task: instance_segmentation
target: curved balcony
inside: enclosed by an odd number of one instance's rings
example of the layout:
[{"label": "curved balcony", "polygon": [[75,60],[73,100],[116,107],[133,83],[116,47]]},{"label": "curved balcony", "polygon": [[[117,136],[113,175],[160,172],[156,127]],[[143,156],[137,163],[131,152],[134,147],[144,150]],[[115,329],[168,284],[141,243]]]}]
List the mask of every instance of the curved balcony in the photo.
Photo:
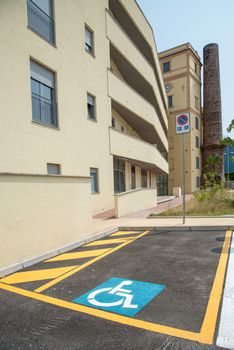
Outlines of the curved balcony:
[{"label": "curved balcony", "polygon": [[[133,113],[132,118],[129,112],[127,117],[125,118],[136,130],[140,135],[144,133],[144,139],[148,140],[152,143],[158,144],[158,149],[168,151],[168,144],[166,136],[164,132],[161,124],[153,106],[127,84],[110,71],[108,71],[108,76],[109,96],[117,103],[124,108]],[[121,110],[119,110],[119,111],[121,115]]]},{"label": "curved balcony", "polygon": [[110,150],[111,154],[117,156],[143,163],[149,166],[154,169],[157,174],[168,173],[168,164],[159,151],[155,146],[142,140],[132,136],[128,135],[113,128],[110,128]]},{"label": "curved balcony", "polygon": [[167,117],[158,86],[154,77],[154,71],[153,69],[146,59],[118,23],[108,11],[106,12],[107,30],[107,36],[110,41],[121,53],[137,70],[147,81],[153,88],[154,92],[163,121],[166,127],[168,126],[168,122]]}]

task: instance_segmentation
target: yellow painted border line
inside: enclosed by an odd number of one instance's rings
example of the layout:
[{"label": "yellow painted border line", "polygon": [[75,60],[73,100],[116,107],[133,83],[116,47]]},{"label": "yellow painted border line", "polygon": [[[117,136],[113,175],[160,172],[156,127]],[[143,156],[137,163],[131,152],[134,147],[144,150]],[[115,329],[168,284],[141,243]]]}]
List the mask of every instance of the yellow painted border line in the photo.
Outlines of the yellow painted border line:
[{"label": "yellow painted border line", "polygon": [[199,333],[196,333],[157,324],[137,319],[131,318],[108,312],[88,307],[70,302],[55,298],[45,295],[30,291],[24,290],[15,286],[7,285],[0,283],[0,288],[1,288],[7,291],[15,293],[44,302],[83,313],[93,316],[109,320],[117,323],[147,330],[186,339],[197,341],[199,340]]},{"label": "yellow painted border line", "polygon": [[150,231],[144,231],[144,232],[131,239],[116,247],[107,251],[107,252],[99,256],[94,258],[72,270],[53,280],[36,289],[35,288],[35,292],[39,293],[43,291],[60,282],[66,278],[69,277],[85,268],[107,256],[112,253],[133,242],[134,241],[147,234]]},{"label": "yellow painted border line", "polygon": [[200,341],[207,344],[213,344],[213,342],[218,315],[220,303],[222,296],[224,282],[229,253],[232,235],[232,231],[228,230],[226,233],[225,239],[219,261],[216,273],[211,292],[202,326],[201,331]]},{"label": "yellow painted border line", "polygon": [[[25,296],[36,300],[45,302],[50,304],[69,309],[101,318],[114,322],[142,329],[176,337],[188,340],[197,341],[206,344],[213,344],[213,342],[218,314],[222,293],[230,246],[232,234],[232,231],[227,231],[215,276],[211,292],[201,330],[199,333],[157,324],[112,313],[92,308],[48,296],[34,292],[29,291],[13,286],[5,284],[0,282],[0,288],[4,290]],[[105,256],[117,250],[133,241],[132,240],[115,248],[109,252],[105,253]],[[147,231],[136,237],[134,240],[148,233]],[[98,258],[92,260],[96,261],[103,257],[104,255]]]}]

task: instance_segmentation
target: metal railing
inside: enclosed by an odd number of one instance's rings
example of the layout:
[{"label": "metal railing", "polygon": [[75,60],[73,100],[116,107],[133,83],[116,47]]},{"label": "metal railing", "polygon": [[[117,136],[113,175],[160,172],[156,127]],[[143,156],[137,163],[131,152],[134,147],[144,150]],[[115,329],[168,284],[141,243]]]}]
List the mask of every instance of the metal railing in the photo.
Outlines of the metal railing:
[{"label": "metal railing", "polygon": [[57,106],[56,102],[47,99],[35,94],[32,94],[32,117],[33,121],[37,121],[38,122],[56,127],[58,126],[57,119]]},{"label": "metal railing", "polygon": [[28,14],[28,26],[44,38],[50,42],[53,43],[55,42],[54,29],[54,19],[49,16],[39,7],[31,0],[28,0],[27,4]]}]

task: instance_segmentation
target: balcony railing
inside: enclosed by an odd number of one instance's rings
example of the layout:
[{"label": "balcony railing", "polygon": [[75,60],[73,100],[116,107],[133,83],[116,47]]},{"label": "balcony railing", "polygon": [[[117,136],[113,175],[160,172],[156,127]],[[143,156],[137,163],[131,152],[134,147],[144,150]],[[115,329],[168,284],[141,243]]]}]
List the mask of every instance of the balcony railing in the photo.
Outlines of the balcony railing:
[{"label": "balcony railing", "polygon": [[38,122],[56,127],[58,126],[57,119],[57,104],[53,101],[47,99],[35,94],[32,94],[32,117],[33,121],[37,121]]},{"label": "balcony railing", "polygon": [[27,5],[28,11],[28,23],[29,27],[51,43],[55,43],[54,30],[54,19],[49,16],[42,10],[32,1],[28,0],[28,7]]}]

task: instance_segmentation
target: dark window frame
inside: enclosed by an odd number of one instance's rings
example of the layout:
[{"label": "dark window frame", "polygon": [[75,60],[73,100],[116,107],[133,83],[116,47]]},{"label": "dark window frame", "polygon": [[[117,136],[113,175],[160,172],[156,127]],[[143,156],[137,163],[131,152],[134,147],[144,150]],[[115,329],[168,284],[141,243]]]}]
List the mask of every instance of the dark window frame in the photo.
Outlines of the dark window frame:
[{"label": "dark window frame", "polygon": [[[35,2],[31,0],[27,0],[27,4],[28,24],[28,28],[38,35],[43,39],[49,43],[54,46],[56,45],[55,29],[54,10],[54,1],[50,0],[51,4],[51,15],[48,14],[38,6]],[[46,21],[48,26],[49,34],[45,34],[45,27]],[[41,29],[44,29],[44,33],[43,34],[43,30],[39,30],[41,25]],[[44,22],[44,27],[40,24]]]},{"label": "dark window frame", "polygon": [[142,168],[141,171],[141,187],[143,188],[147,188],[148,186],[147,171],[147,170]]},{"label": "dark window frame", "polygon": [[[91,185],[91,194],[95,194],[100,193],[99,186],[99,169],[97,168],[91,167],[90,169]],[[92,186],[92,181],[95,181],[93,182],[94,186]],[[93,189],[94,187],[94,191]],[[93,176],[94,175],[96,176]]]},{"label": "dark window frame", "polygon": [[199,119],[196,115],[195,117],[195,127],[198,131],[199,129]]},{"label": "dark window frame", "polygon": [[[51,73],[52,73],[53,77],[53,87],[47,85],[41,81],[32,77],[32,71],[30,71],[31,94],[32,106],[32,120],[34,123],[38,123],[46,126],[51,127],[58,129],[58,112],[56,98],[56,78],[55,73],[51,70],[45,67],[41,64],[31,59],[30,62],[34,62],[39,66]],[[50,91],[51,98],[43,96],[43,87]],[[39,88],[38,93],[33,92],[33,82],[38,84]]]},{"label": "dark window frame", "polygon": [[[94,32],[86,23],[85,25],[85,51],[92,55],[93,56],[95,55],[94,38]],[[91,35],[91,46],[86,40],[86,31],[90,33]]]},{"label": "dark window frame", "polygon": [[114,158],[113,161],[114,179],[114,192],[117,193],[122,193],[126,191],[126,187],[125,170],[125,161],[117,158]]},{"label": "dark window frame", "polygon": [[[47,174],[50,175],[61,175],[61,164],[55,163],[47,163]],[[58,172],[53,173],[49,172],[49,167],[52,166],[57,167],[58,171]]]},{"label": "dark window frame", "polygon": [[167,73],[171,71],[171,69],[170,64],[171,66],[170,61],[166,61],[168,62],[164,62],[163,65],[163,73]]},{"label": "dark window frame", "polygon": [[173,95],[166,96],[168,97],[168,108],[173,108]]},{"label": "dark window frame", "polygon": [[[93,121],[97,121],[96,104],[96,96],[95,96],[92,94],[88,92],[87,93],[87,117],[88,119]],[[91,97],[93,100],[93,104],[90,104],[88,100],[88,97]]]}]

